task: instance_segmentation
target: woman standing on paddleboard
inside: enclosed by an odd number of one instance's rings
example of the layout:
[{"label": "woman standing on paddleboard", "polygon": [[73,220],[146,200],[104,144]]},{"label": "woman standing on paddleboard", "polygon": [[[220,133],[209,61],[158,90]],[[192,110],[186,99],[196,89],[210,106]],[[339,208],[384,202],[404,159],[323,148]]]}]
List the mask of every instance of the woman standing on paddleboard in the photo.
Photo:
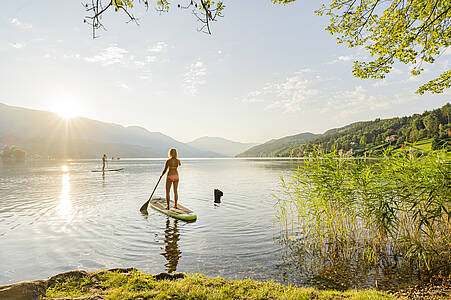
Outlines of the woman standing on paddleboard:
[{"label": "woman standing on paddleboard", "polygon": [[180,160],[178,160],[178,154],[176,148],[170,149],[168,154],[169,158],[166,162],[164,169],[160,177],[163,177],[167,170],[169,169],[166,181],[166,196],[167,208],[169,211],[170,199],[170,193],[171,185],[173,186],[174,196],[174,208],[177,208],[178,194],[177,190],[179,181],[179,177],[177,169],[181,164]]}]

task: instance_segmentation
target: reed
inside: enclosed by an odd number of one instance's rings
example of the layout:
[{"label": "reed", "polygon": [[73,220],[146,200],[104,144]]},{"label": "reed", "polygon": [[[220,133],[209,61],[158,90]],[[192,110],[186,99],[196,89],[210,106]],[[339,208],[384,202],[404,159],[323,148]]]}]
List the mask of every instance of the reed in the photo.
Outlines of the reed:
[{"label": "reed", "polygon": [[[283,239],[298,256],[315,253],[318,260],[331,262],[358,261],[361,267],[386,265],[407,267],[423,275],[430,275],[439,273],[450,274],[451,246],[450,200],[451,196],[450,171],[450,162],[444,152],[434,152],[426,157],[416,158],[404,153],[393,154],[388,151],[379,159],[361,159],[341,157],[336,152],[324,153],[317,149],[311,157],[281,179],[283,190],[276,204],[277,218],[283,230]],[[314,266],[321,267],[318,261],[313,261]]]}]

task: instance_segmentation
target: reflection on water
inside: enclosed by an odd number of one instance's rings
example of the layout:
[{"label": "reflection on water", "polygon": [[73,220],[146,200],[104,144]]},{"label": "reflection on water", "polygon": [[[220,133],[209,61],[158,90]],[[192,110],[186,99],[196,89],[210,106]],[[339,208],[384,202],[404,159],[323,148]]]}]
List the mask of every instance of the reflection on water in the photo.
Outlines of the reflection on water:
[{"label": "reflection on water", "polygon": [[280,243],[285,246],[282,252],[285,270],[287,270],[293,275],[306,276],[304,283],[319,288],[326,289],[347,290],[355,287],[366,288],[398,289],[407,283],[415,283],[419,278],[414,266],[405,261],[403,262],[400,257],[389,253],[377,253],[384,256],[376,264],[369,260],[366,252],[369,248],[365,248],[353,243],[351,248],[342,241],[338,242],[328,242],[324,245],[311,241],[311,237],[306,236],[299,237],[292,239],[280,238]]},{"label": "reflection on water", "polygon": [[70,196],[70,174],[66,172],[70,171],[69,170],[67,166],[63,165],[61,169],[64,173],[62,174],[61,185],[61,191],[59,199],[60,200],[57,209],[58,213],[67,220],[69,221],[71,216],[72,204]]},{"label": "reflection on water", "polygon": [[[202,273],[208,276],[221,276],[232,279],[251,277],[255,279],[284,281],[281,272],[281,247],[273,238],[278,235],[278,228],[274,227],[274,196],[280,188],[280,174],[293,167],[293,162],[254,160],[217,159],[184,159],[179,170],[180,180],[179,187],[180,203],[194,211],[198,217],[196,223],[184,223],[150,209],[148,217],[143,218],[138,208],[148,199],[163,168],[165,159],[122,159],[114,162],[114,168],[124,168],[124,172],[95,173],[90,171],[99,168],[99,160],[75,160],[70,162],[52,161],[32,161],[19,165],[0,165],[0,267],[0,284],[43,278],[74,269],[82,269],[91,271],[116,267],[135,267],[145,272],[156,273],[163,271]],[[221,206],[214,206],[214,188],[224,191]],[[154,196],[164,196],[165,184],[159,184]],[[303,278],[289,279],[294,283],[302,283]]]},{"label": "reflection on water", "polygon": [[[93,173],[99,166],[99,160],[75,160],[70,162],[46,161],[36,161],[19,164],[0,164],[0,284],[43,278],[74,269],[82,269],[91,271],[116,267],[135,267],[145,272],[156,273],[163,271],[200,273],[234,279],[251,277],[258,280],[273,280],[303,285],[317,285],[310,279],[317,274],[329,274],[326,269],[309,271],[306,266],[313,266],[322,260],[301,253],[303,249],[293,248],[288,250],[286,245],[277,242],[280,235],[279,227],[275,222],[274,195],[281,194],[280,175],[297,165],[298,161],[227,159],[184,159],[179,169],[180,181],[179,187],[180,203],[194,211],[199,216],[195,224],[173,219],[151,209],[144,219],[139,211],[140,206],[148,199],[164,165],[165,159],[120,160],[114,162],[114,168],[124,168],[124,172]],[[374,287],[374,281],[355,275],[357,279],[345,283],[346,287]],[[220,205],[214,204],[214,188],[224,192]],[[166,193],[164,184],[159,185],[154,196],[162,196]],[[361,271],[341,268],[350,274]],[[377,273],[371,278],[381,278]]]},{"label": "reflection on water", "polygon": [[165,264],[168,274],[176,271],[178,263],[182,253],[178,248],[178,243],[180,239],[180,235],[177,227],[179,220],[170,218],[168,217],[166,221],[165,236],[164,240],[165,244],[165,250],[162,254],[167,260],[167,264]]}]

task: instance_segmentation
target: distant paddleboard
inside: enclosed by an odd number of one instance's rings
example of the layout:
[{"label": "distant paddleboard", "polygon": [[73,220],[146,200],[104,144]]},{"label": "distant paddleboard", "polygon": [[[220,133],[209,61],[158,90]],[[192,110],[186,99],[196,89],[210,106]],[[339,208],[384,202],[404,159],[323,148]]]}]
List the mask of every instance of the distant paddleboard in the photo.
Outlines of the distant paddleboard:
[{"label": "distant paddleboard", "polygon": [[120,168],[118,169],[105,169],[104,171],[100,170],[93,170],[90,172],[112,172],[124,170],[124,168]]},{"label": "distant paddleboard", "polygon": [[168,211],[166,208],[167,203],[165,198],[158,197],[160,198],[154,198],[149,202],[148,206],[162,213],[172,217],[178,219],[186,221],[194,221],[198,218],[197,217],[194,213],[194,212],[183,206],[179,204],[177,205],[177,209],[174,208],[174,203],[172,200],[170,203],[170,208]]}]

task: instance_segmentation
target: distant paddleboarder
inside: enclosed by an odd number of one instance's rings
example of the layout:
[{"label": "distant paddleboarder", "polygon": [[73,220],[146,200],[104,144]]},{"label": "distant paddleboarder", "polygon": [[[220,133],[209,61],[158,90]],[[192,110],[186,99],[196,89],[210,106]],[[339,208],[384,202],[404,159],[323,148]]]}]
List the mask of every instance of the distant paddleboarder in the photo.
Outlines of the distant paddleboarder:
[{"label": "distant paddleboarder", "polygon": [[181,164],[180,160],[178,160],[178,154],[176,148],[170,149],[168,154],[169,158],[166,162],[164,169],[160,177],[163,177],[167,170],[169,169],[166,181],[166,196],[167,208],[169,211],[170,197],[170,193],[171,185],[173,186],[174,196],[174,208],[177,208],[178,194],[177,190],[179,181],[179,177],[177,169]]},{"label": "distant paddleboarder", "polygon": [[103,166],[102,167],[102,172],[106,171],[105,170],[105,167],[107,159],[107,158],[106,154],[103,154],[102,161]]}]

